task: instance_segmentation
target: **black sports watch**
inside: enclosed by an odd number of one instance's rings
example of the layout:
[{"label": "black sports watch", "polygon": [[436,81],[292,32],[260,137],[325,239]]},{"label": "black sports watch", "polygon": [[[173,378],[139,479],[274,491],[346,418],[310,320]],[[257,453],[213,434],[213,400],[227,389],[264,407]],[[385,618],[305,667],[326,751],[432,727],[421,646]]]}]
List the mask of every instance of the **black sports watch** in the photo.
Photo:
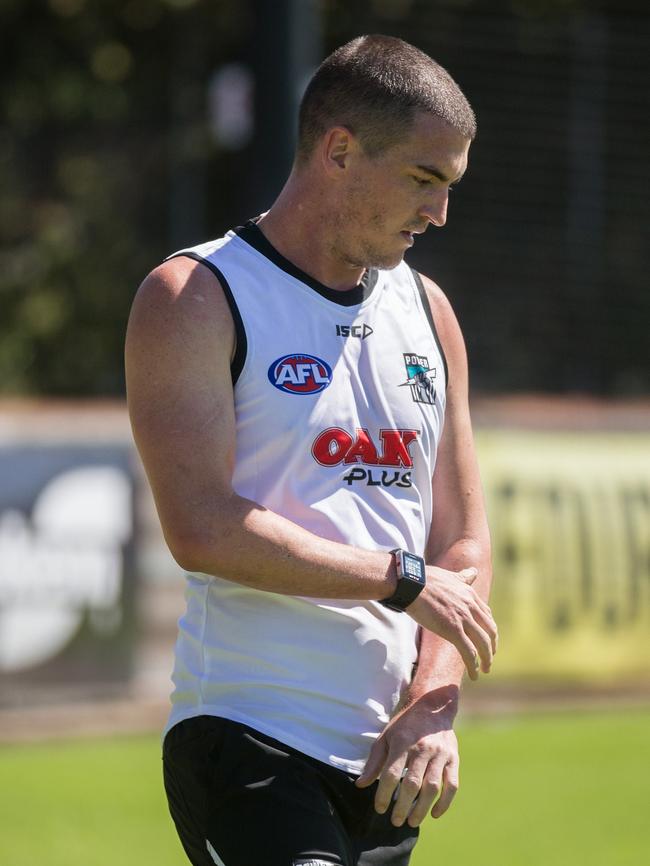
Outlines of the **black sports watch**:
[{"label": "black sports watch", "polygon": [[426,584],[426,573],[425,562],[423,558],[407,551],[399,549],[391,551],[395,558],[397,574],[397,586],[393,595],[386,599],[379,601],[382,605],[394,611],[403,612],[418,596]]}]

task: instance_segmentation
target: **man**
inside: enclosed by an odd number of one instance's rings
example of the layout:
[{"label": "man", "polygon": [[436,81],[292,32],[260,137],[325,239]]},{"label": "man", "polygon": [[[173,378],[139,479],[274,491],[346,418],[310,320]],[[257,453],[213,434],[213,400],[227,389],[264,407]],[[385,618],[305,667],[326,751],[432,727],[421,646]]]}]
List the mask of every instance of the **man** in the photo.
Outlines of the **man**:
[{"label": "man", "polygon": [[489,540],[468,412],[466,356],[459,327],[441,289],[402,262],[417,233],[445,223],[449,190],[464,174],[476,121],[466,99],[448,74],[422,52],[396,38],[357,38],[326,59],[307,88],[301,108],[298,149],[291,175],[269,212],[220,239],[174,255],[147,277],[135,299],[127,336],[127,386],[132,424],[171,552],[188,573],[187,611],[179,624],[172,709],[164,744],[165,781],[171,812],[187,854],[194,866],[407,865],[423,817],[445,813],[458,786],[458,748],[452,728],[464,666],[472,679],[490,668],[498,634],[486,600],[490,583]]}]

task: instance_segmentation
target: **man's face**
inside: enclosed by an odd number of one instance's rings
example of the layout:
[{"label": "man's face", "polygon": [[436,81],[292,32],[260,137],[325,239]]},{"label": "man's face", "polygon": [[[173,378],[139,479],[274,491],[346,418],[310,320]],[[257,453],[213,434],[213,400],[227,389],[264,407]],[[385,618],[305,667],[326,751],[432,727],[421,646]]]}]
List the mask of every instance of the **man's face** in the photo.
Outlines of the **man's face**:
[{"label": "man's face", "polygon": [[392,268],[401,262],[405,252],[414,242],[414,235],[424,232],[429,225],[444,226],[446,219],[449,191],[466,170],[470,141],[434,114],[418,113],[414,122],[402,141],[378,156],[369,157],[358,150],[351,161],[339,211],[334,246],[335,254],[352,266]]}]

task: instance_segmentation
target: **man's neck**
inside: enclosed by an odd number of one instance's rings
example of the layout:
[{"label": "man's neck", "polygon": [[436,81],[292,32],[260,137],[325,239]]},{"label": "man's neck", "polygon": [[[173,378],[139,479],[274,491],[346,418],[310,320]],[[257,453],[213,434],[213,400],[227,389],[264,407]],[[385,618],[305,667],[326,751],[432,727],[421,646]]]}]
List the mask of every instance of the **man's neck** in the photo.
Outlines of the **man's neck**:
[{"label": "man's neck", "polygon": [[320,207],[318,195],[314,191],[303,195],[295,182],[290,178],[274,204],[256,223],[266,238],[278,252],[300,269],[326,286],[337,291],[345,291],[355,287],[362,279],[365,269],[350,264],[337,257],[328,230],[327,220],[323,219],[324,208]]}]

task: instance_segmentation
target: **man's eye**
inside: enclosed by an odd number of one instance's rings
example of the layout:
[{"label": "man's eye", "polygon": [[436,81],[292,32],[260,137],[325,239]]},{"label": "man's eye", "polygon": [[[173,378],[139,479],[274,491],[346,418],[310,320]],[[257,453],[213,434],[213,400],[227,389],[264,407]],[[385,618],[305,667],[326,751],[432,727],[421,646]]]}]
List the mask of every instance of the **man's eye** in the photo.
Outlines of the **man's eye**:
[{"label": "man's eye", "polygon": [[432,184],[434,182],[430,179],[426,179],[420,178],[416,176],[413,176],[414,179],[419,185],[424,186],[428,186]]}]

